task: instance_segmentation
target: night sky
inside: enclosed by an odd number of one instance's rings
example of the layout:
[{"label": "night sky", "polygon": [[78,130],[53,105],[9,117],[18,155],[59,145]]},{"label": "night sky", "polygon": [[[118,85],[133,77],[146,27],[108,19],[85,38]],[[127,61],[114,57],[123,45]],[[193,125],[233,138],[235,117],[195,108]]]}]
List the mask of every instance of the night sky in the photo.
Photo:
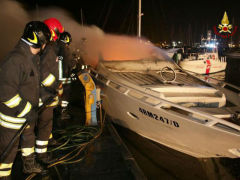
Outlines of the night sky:
[{"label": "night sky", "polygon": [[[227,12],[230,24],[240,26],[240,12],[238,4],[235,3],[238,1],[228,1],[224,2],[218,1],[190,1],[175,1],[167,0],[163,1],[159,0],[142,0],[142,13],[145,13],[142,17],[142,36],[156,43],[160,41],[165,41],[169,42],[173,40],[182,41],[187,44],[191,44],[200,41],[201,35],[206,35],[207,30],[213,30],[213,26],[217,26],[221,21],[225,10]],[[77,21],[81,22],[81,9],[83,16],[82,14],[83,23],[89,25],[95,25],[99,27],[103,30],[108,33],[135,35],[137,34],[137,22],[138,0],[34,0],[17,0],[24,4],[27,9],[37,9],[36,7],[58,6],[71,12]],[[233,38],[235,42],[239,41],[240,33],[240,27]]]}]

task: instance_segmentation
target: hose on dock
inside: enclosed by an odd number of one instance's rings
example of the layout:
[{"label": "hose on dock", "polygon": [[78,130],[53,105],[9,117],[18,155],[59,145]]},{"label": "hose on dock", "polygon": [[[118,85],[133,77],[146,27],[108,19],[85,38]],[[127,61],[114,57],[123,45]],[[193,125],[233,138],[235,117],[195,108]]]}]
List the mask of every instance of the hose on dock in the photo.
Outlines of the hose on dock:
[{"label": "hose on dock", "polygon": [[[75,125],[67,127],[67,128],[54,131],[54,136],[60,138],[56,139],[56,140],[62,144],[58,146],[50,149],[49,148],[48,152],[52,152],[56,154],[61,154],[61,157],[58,157],[56,161],[51,164],[48,165],[47,168],[56,167],[56,165],[59,165],[77,163],[81,161],[85,158],[85,152],[88,146],[91,144],[102,134],[106,115],[106,113],[103,114],[101,104],[99,106],[99,121],[98,126],[85,126]],[[29,175],[26,179],[26,180],[30,180],[36,176],[38,174],[34,173]]]}]

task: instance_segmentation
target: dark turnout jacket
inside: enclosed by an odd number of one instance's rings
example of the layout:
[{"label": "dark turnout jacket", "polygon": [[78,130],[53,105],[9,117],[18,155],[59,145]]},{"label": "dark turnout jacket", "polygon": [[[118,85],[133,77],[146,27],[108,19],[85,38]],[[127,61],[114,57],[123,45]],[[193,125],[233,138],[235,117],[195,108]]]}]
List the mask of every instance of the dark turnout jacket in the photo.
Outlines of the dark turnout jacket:
[{"label": "dark turnout jacket", "polygon": [[34,55],[31,53],[29,45],[24,42],[20,40],[14,49],[1,61],[0,66],[0,125],[7,128],[14,129],[20,129],[21,125],[26,121],[26,119],[34,107],[37,107],[39,102],[39,89],[40,91],[39,82],[40,79],[39,74],[39,70],[38,68],[40,59],[39,55]]},{"label": "dark turnout jacket", "polygon": [[[58,65],[58,61],[56,53],[54,47],[55,49],[54,44],[49,44],[45,49],[42,55],[41,56],[40,70],[41,82],[40,99],[41,97],[42,102],[44,102],[50,97],[56,97],[57,93],[57,89],[58,89],[60,84],[58,79],[59,79]],[[57,101],[51,105],[53,106],[57,104]]]}]

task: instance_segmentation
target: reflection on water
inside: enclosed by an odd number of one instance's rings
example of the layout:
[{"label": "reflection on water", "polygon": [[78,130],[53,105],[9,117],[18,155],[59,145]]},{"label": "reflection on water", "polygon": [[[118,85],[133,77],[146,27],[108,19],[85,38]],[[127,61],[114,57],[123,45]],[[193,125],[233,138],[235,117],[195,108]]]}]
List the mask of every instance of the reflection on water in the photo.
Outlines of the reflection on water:
[{"label": "reflection on water", "polygon": [[[204,180],[202,179],[217,180],[231,180],[240,179],[240,158],[235,159],[225,158],[205,158],[199,159],[174,150],[161,145],[144,138],[129,130],[116,125],[115,125],[120,135],[133,155],[137,162],[140,167],[148,178],[149,179],[165,179],[169,180],[174,179]],[[233,59],[227,58],[227,65],[226,72],[215,74],[209,75],[209,76],[220,80],[224,80],[235,85],[240,86],[240,59]]]}]

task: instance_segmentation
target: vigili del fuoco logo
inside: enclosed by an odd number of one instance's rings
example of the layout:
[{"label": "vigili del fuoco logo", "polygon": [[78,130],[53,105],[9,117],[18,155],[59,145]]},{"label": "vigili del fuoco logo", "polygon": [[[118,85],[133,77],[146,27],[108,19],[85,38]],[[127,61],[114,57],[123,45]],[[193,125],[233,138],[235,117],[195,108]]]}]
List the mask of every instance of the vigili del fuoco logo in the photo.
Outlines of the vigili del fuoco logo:
[{"label": "vigili del fuoco logo", "polygon": [[232,36],[236,33],[237,29],[237,26],[234,26],[234,27],[230,24],[229,23],[228,17],[226,11],[225,11],[224,15],[221,21],[221,24],[218,25],[218,27],[214,26],[214,33],[219,36],[223,38],[228,38]]}]

